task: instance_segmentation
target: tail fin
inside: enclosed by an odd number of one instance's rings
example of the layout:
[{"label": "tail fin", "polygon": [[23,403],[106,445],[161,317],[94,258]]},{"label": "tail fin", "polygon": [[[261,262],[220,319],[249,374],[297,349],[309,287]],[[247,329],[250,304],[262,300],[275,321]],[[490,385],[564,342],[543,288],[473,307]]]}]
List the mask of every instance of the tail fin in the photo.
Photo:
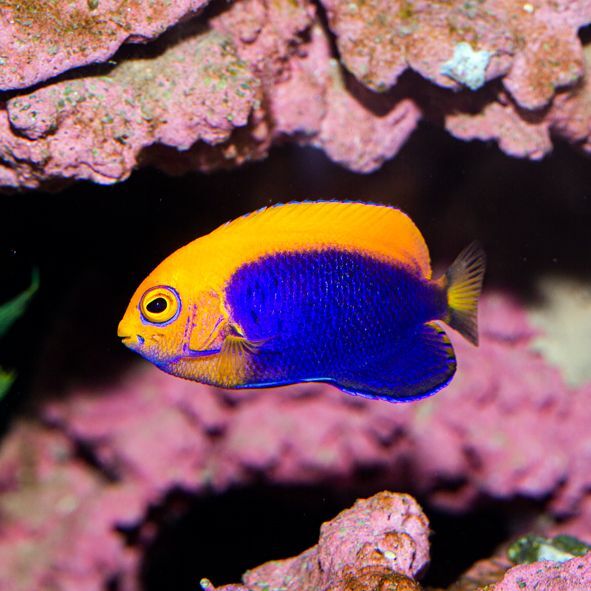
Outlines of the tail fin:
[{"label": "tail fin", "polygon": [[457,330],[468,340],[475,345],[478,345],[478,328],[477,324],[478,302],[480,296],[486,263],[486,256],[479,243],[473,242],[461,252],[445,274],[447,289],[447,295],[449,319],[448,324],[453,328]]}]

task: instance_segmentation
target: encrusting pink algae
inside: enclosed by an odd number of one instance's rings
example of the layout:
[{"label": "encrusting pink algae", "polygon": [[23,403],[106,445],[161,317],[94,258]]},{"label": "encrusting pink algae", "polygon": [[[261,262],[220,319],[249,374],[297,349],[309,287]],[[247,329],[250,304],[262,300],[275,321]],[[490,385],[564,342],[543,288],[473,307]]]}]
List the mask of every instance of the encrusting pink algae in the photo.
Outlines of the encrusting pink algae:
[{"label": "encrusting pink algae", "polygon": [[591,122],[585,36],[578,33],[591,22],[590,0],[486,1],[328,0],[318,3],[307,0],[241,0],[204,11],[204,0],[167,3],[143,1],[90,0],[74,8],[70,2],[0,1],[0,88],[8,92],[0,101],[0,188],[32,188],[80,178],[110,184],[127,178],[136,167],[150,163],[172,172],[226,168],[265,157],[273,145],[287,140],[318,147],[337,163],[359,172],[373,171],[396,154],[423,118],[440,122],[451,134],[460,139],[494,140],[509,155],[537,159],[552,151],[552,136],[565,138],[588,152]]}]

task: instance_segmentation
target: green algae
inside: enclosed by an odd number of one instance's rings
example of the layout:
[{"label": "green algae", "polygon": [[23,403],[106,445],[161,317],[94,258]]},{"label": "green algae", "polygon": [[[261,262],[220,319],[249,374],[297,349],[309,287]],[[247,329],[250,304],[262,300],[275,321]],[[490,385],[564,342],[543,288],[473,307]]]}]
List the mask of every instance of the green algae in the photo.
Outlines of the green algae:
[{"label": "green algae", "polygon": [[531,534],[522,537],[517,540],[508,548],[507,553],[509,560],[516,564],[527,564],[544,560],[559,562],[563,562],[572,558],[582,556],[591,550],[590,546],[572,536],[566,535],[559,535],[553,538],[546,538]]},{"label": "green algae", "polygon": [[24,312],[31,298],[39,288],[39,276],[38,271],[34,271],[30,287],[22,293],[0,307],[0,338],[6,334],[12,325]]},{"label": "green algae", "polygon": [[[0,306],[0,339],[4,336],[19,317],[23,315],[29,302],[38,289],[39,285],[39,276],[38,271],[34,270],[30,287],[8,302]],[[0,367],[0,400],[4,397],[10,388],[16,376],[14,372],[5,370]]]},{"label": "green algae", "polygon": [[0,367],[0,401],[5,396],[10,389],[13,383],[16,376],[15,376],[14,372],[6,371]]}]

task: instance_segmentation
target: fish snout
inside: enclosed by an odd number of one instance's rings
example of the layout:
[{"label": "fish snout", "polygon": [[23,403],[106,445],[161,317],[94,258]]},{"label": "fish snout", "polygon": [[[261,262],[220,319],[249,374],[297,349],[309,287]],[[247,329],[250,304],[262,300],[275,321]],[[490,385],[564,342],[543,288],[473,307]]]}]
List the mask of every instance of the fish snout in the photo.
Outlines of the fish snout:
[{"label": "fish snout", "polygon": [[123,320],[119,324],[117,332],[117,336],[121,339],[122,343],[128,347],[132,348],[140,346],[144,343],[144,338],[138,334],[134,334],[135,331]]},{"label": "fish snout", "polygon": [[124,345],[131,349],[136,350],[138,349],[144,344],[145,340],[141,335],[122,335],[118,334],[119,337]]}]

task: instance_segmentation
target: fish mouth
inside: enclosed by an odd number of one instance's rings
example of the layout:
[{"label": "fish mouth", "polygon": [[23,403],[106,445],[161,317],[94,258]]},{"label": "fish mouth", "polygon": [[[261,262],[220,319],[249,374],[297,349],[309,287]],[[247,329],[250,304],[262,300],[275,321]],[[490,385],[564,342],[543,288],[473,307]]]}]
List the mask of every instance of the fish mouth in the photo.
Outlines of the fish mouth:
[{"label": "fish mouth", "polygon": [[119,334],[118,336],[123,344],[128,347],[133,348],[133,346],[142,346],[145,340],[141,335],[136,335],[135,338],[131,335],[123,335]]}]

